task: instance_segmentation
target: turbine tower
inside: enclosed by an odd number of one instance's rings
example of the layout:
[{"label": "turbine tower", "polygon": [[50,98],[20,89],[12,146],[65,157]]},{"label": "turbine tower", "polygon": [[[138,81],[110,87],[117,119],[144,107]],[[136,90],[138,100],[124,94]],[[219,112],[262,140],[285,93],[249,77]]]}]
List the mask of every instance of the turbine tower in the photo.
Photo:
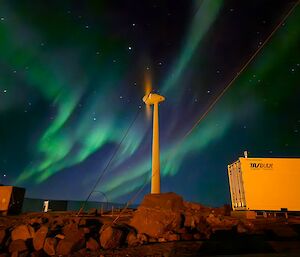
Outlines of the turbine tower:
[{"label": "turbine tower", "polygon": [[165,101],[165,97],[162,96],[157,94],[151,93],[144,96],[143,99],[146,105],[154,105],[153,116],[153,130],[152,151],[152,167],[151,188],[151,194],[160,194],[160,158],[159,137],[159,123],[158,106],[159,102]]}]

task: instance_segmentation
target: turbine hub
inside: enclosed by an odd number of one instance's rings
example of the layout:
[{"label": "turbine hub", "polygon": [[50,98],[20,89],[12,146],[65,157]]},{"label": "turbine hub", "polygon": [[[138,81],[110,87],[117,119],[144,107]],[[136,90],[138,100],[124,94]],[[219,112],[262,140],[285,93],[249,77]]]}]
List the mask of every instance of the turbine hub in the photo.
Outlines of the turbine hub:
[{"label": "turbine hub", "polygon": [[149,93],[151,94],[148,94],[143,97],[143,101],[144,101],[146,105],[150,105],[161,102],[165,100],[165,97],[158,94],[153,93]]}]

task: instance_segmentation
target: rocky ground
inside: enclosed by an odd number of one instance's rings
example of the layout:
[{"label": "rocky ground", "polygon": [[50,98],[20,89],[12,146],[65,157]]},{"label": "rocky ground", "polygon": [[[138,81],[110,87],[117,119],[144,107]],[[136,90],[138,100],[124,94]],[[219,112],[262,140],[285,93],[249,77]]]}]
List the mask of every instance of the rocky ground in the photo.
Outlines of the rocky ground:
[{"label": "rocky ground", "polygon": [[288,218],[260,218],[253,220],[247,220],[243,218],[235,218],[230,216],[230,211],[227,207],[219,208],[209,208],[198,204],[186,202],[179,196],[173,193],[157,195],[147,195],[137,210],[128,210],[121,213],[115,212],[113,217],[109,214],[103,215],[97,215],[97,209],[78,217],[75,212],[30,213],[14,216],[0,217],[0,256],[95,256],[155,256],[159,257],[174,256],[182,257],[187,256],[211,256],[215,255],[242,256],[242,254],[257,254],[255,256],[300,256],[300,217]]}]

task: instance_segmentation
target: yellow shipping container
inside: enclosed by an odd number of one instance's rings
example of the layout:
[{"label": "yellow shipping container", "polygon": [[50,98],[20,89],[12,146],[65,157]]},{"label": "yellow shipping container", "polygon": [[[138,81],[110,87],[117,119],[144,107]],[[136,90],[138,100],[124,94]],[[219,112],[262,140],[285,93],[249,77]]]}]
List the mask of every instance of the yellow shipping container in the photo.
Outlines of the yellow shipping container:
[{"label": "yellow shipping container", "polygon": [[263,210],[276,211],[281,210],[296,211],[300,211],[300,159],[294,158],[239,158],[238,161],[228,165],[228,173],[231,197],[232,205],[233,210]]}]

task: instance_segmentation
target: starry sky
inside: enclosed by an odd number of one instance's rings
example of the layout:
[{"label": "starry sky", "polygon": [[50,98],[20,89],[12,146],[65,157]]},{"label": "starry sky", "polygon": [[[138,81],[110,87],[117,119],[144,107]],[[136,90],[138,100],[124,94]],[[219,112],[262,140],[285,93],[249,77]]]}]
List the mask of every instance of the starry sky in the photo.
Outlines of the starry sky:
[{"label": "starry sky", "polygon": [[[264,46],[264,42],[297,1],[293,0],[272,1],[204,0],[187,1],[183,0],[115,1],[59,1],[11,0],[1,1],[0,14],[0,183],[27,187],[26,197],[39,198],[83,200],[87,197],[98,178],[115,152],[114,157],[90,199],[103,202],[105,194],[109,201],[126,202],[145,184],[144,188],[134,201],[139,202],[145,193],[150,192],[152,123],[142,99],[148,89],[166,96],[166,101],[160,104],[161,188],[163,192],[174,191],[188,200],[214,206],[230,202],[227,167],[248,149],[250,157],[300,157],[300,50],[300,9],[299,4]],[[258,49],[257,55],[193,131],[185,138],[186,134]]]}]

